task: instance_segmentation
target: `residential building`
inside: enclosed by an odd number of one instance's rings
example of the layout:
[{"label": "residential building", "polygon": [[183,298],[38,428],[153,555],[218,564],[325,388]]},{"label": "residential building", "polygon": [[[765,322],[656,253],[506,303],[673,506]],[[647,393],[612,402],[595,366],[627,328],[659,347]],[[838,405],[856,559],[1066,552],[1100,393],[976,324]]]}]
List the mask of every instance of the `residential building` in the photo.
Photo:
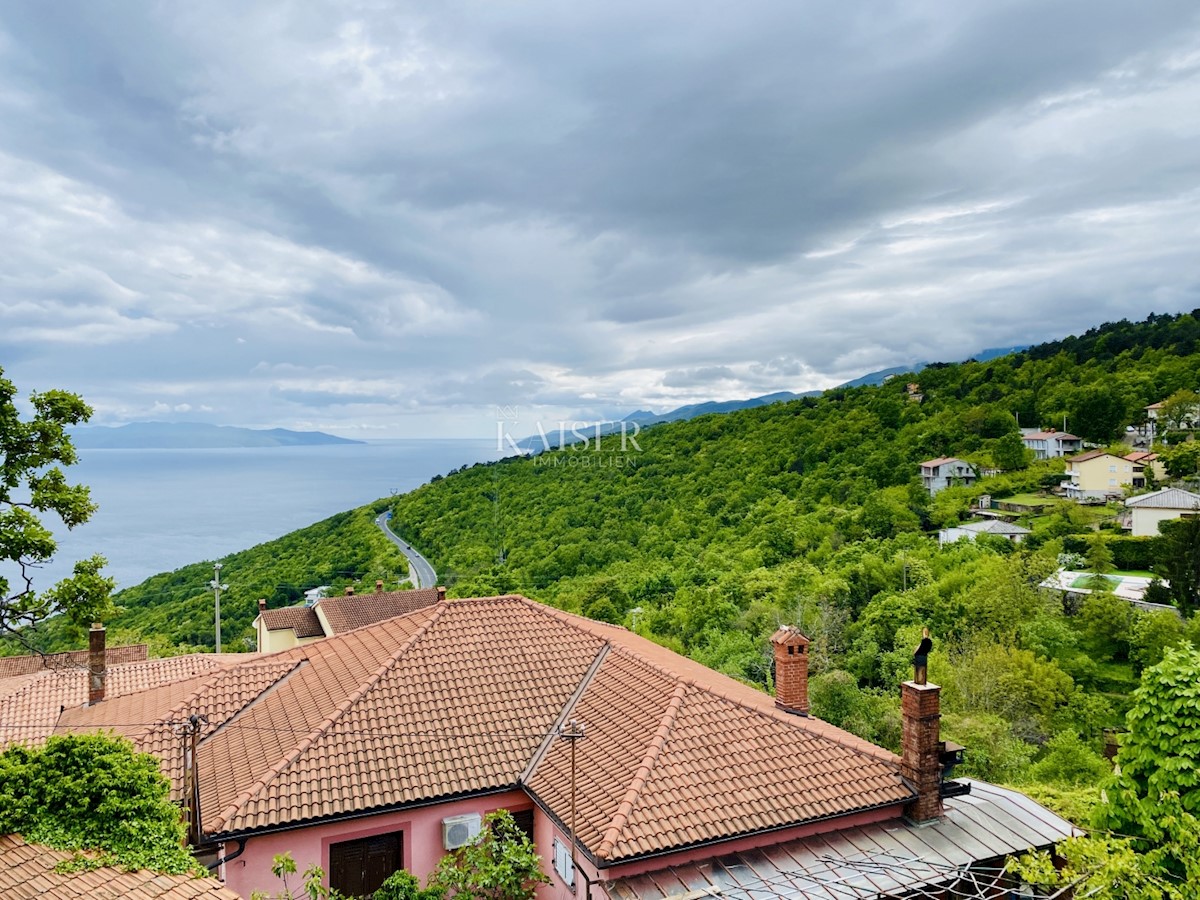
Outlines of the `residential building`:
[{"label": "residential building", "polygon": [[58,866],[71,860],[74,854],[28,843],[20,835],[0,835],[0,895],[9,900],[130,900],[242,900],[214,878],[197,878],[191,875],[166,875],[144,870],[131,871],[113,866],[102,866],[81,871],[60,871]]},{"label": "residential building", "polygon": [[1030,431],[1022,435],[1022,440],[1026,448],[1033,451],[1036,459],[1041,459],[1062,457],[1079,452],[1082,448],[1082,438],[1065,432],[1055,431]]},{"label": "residential building", "polygon": [[963,523],[943,529],[939,531],[939,544],[953,543],[958,540],[963,539],[974,541],[978,534],[988,534],[1001,536],[1014,543],[1018,543],[1031,533],[1029,529],[998,519],[985,519]]},{"label": "residential building", "polygon": [[384,592],[382,582],[377,582],[375,593],[355,595],[352,588],[348,588],[345,595],[331,598],[317,597],[306,605],[268,609],[265,600],[259,599],[259,614],[254,621],[258,652],[269,653],[288,649],[400,615],[437,603],[445,594],[445,587]]},{"label": "residential building", "polygon": [[1131,516],[1131,532],[1133,536],[1154,536],[1159,534],[1159,526],[1161,522],[1200,514],[1200,495],[1185,490],[1174,488],[1166,488],[1130,498],[1125,501]]},{"label": "residential building", "polygon": [[1068,458],[1066,473],[1068,479],[1061,485],[1069,498],[1076,500],[1103,500],[1110,497],[1120,497],[1125,487],[1133,485],[1134,463],[1128,459],[1099,450],[1093,450],[1086,453]]},{"label": "residential building", "polygon": [[[201,674],[137,692],[120,691],[64,709],[41,687],[24,692],[26,704],[51,706],[57,732],[114,728],[159,757],[178,797],[199,797],[187,806],[195,837],[223,882],[241,896],[272,887],[271,857],[288,850],[300,866],[321,865],[334,888],[367,894],[392,867],[403,866],[423,880],[447,850],[471,838],[487,811],[506,807],[531,834],[552,881],[538,891],[544,900],[651,900],[717,883],[748,860],[767,878],[796,884],[835,873],[855,898],[893,896],[933,885],[966,885],[984,877],[1002,880],[1005,856],[1050,845],[1074,833],[1071,825],[1015,791],[946,777],[961,751],[939,740],[940,687],[912,682],[902,685],[903,751],[900,757],[808,715],[808,639],[793,628],[780,628],[771,639],[778,690],[774,698],[620,628],[555,610],[517,595],[448,601],[280,652],[229,661]],[[193,782],[185,783],[177,724],[202,715]],[[24,677],[85,679],[79,670]]]},{"label": "residential building", "polygon": [[1136,451],[1125,455],[1124,459],[1129,460],[1133,465],[1132,484],[1133,488],[1143,488],[1147,486],[1148,479],[1152,478],[1154,482],[1159,483],[1167,479],[1167,473],[1164,464],[1156,453],[1145,451]]},{"label": "residential building", "polygon": [[920,469],[923,486],[932,496],[949,486],[968,485],[973,484],[977,477],[976,469],[969,463],[955,457],[940,457],[920,463]]}]

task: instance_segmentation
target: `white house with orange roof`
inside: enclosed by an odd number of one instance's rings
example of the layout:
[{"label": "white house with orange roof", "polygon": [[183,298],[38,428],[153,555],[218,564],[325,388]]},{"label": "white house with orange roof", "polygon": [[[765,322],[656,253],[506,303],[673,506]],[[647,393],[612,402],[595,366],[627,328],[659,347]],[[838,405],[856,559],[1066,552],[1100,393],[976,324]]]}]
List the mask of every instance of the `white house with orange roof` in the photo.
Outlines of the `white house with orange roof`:
[{"label": "white house with orange roof", "polygon": [[[229,889],[244,897],[279,886],[270,871],[274,855],[288,850],[300,866],[320,865],[328,885],[351,895],[369,894],[396,867],[425,878],[445,853],[471,839],[488,811],[508,808],[535,843],[552,881],[538,889],[543,900],[654,900],[695,890],[726,895],[751,866],[774,890],[829,879],[863,887],[846,898],[879,898],[1003,877],[1004,857],[1071,836],[1074,827],[1015,791],[947,777],[960,752],[939,740],[940,688],[908,681],[902,686],[903,752],[898,756],[808,714],[808,639],[793,628],[780,628],[772,638],[778,696],[772,697],[618,627],[564,613],[517,596],[446,601],[280,652],[232,660],[216,658],[210,670],[182,667],[177,680],[88,702],[73,693],[44,729],[65,732],[117,727],[138,746],[159,756],[177,797],[199,798],[187,805],[201,855]],[[203,716],[193,781],[186,784],[174,724]]]}]

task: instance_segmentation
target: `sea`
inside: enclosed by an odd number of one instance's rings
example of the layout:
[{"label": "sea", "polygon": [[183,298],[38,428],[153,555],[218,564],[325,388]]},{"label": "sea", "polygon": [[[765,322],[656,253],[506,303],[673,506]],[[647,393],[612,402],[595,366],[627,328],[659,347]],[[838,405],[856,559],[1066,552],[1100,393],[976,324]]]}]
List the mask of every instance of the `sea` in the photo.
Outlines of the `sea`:
[{"label": "sea", "polygon": [[[74,561],[98,553],[108,558],[107,574],[115,578],[119,588],[136,585],[150,576],[196,562],[211,560],[268,541],[343,511],[416,488],[434,477],[462,466],[499,458],[495,439],[412,439],[318,446],[232,449],[80,449],[78,463],[66,469],[69,482],[87,484],[98,509],[88,522],[69,531],[56,522],[50,523],[59,543],[58,554],[35,573],[34,589],[40,591],[71,574]],[[13,581],[11,569],[2,573]]]}]

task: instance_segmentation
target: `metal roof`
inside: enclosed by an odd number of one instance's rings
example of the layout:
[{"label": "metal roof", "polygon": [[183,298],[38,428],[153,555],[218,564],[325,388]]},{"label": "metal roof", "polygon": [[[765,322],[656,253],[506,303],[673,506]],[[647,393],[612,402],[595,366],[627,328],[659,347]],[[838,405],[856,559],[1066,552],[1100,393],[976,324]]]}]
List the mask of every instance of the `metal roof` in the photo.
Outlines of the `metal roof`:
[{"label": "metal roof", "polygon": [[1200,495],[1184,490],[1176,488],[1165,488],[1150,493],[1126,499],[1126,506],[1131,507],[1188,510],[1200,507]]},{"label": "metal roof", "polygon": [[986,519],[984,520],[967,522],[951,527],[970,532],[1004,535],[1028,535],[1032,531],[1021,526],[994,519]]},{"label": "metal roof", "polygon": [[1000,858],[1034,848],[1042,848],[1083,832],[1021,793],[982,782],[961,778],[971,784],[971,794],[946,799],[944,818],[919,826],[902,818],[821,834],[602,883],[610,900],[679,900],[709,896],[741,900],[869,900],[911,892],[924,897],[923,890],[952,884],[966,896],[990,897],[1003,876]]}]

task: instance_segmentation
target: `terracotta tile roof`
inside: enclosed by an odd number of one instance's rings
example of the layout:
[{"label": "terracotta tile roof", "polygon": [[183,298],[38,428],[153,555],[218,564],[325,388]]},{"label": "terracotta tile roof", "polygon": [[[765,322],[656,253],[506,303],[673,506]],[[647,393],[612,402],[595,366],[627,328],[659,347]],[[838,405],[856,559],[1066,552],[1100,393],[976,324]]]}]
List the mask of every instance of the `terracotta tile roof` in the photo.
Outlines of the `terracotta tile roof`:
[{"label": "terracotta tile roof", "polygon": [[[727,680],[707,669],[703,684],[659,667],[641,657],[622,641],[609,652],[571,714],[586,724],[589,733],[577,746],[579,838],[598,858],[610,862],[705,841],[908,800],[913,795],[897,776],[894,756],[817,720],[779,711],[770,697],[750,687],[752,703],[739,702],[740,690],[723,692],[711,685]],[[570,746],[556,741],[528,784],[531,791],[554,810],[570,809]]]},{"label": "terracotta tile roof", "polygon": [[963,460],[953,457],[941,457],[925,461],[919,464],[922,468],[929,467],[934,467],[951,462],[960,462]]},{"label": "terracotta tile roof", "polygon": [[324,637],[324,631],[315,610],[311,607],[305,606],[297,606],[263,610],[260,615],[265,626],[269,631],[278,631],[288,629],[294,630],[297,638]]},{"label": "terracotta tile roof", "polygon": [[1065,459],[1068,463],[1081,462],[1104,456],[1110,455],[1105,450],[1095,449]]},{"label": "terracotta tile roof", "polygon": [[8,900],[127,900],[240,900],[239,896],[212,878],[196,878],[188,875],[172,876],[146,871],[128,871],[112,867],[104,867],[78,873],[62,874],[55,871],[58,862],[71,858],[72,854],[25,842],[19,835],[0,835],[0,896]]},{"label": "terracotta tile roof", "polygon": [[[89,651],[81,650],[44,655],[38,654],[4,657],[0,657],[0,679],[72,666],[88,666]],[[144,644],[108,647],[106,657],[109,666],[147,660],[149,648]]]},{"label": "terracotta tile roof", "polygon": [[[449,601],[203,676],[183,686],[63,715],[62,727],[102,726],[119,712],[150,724],[202,711],[210,720],[199,746],[202,818],[207,835],[228,836],[522,785],[564,823],[569,810],[568,746],[554,737],[556,726],[570,716],[585,722],[587,736],[578,743],[580,839],[594,857],[608,863],[666,849],[910,800],[894,755],[818,720],[778,711],[771,697],[619,628],[557,611],[517,596]],[[164,766],[178,782],[178,739],[166,731],[147,728],[131,737],[171,760]]]},{"label": "terracotta tile roof", "polygon": [[1022,440],[1034,440],[1057,439],[1061,441],[1080,441],[1083,439],[1067,432],[1049,431],[1042,432],[1031,432],[1022,436]]},{"label": "terracotta tile roof", "polygon": [[1141,463],[1147,463],[1152,462],[1158,459],[1158,454],[1153,452],[1145,451],[1134,451],[1124,456],[1123,458],[1132,462]]},{"label": "terracotta tile roof", "polygon": [[[20,687],[0,697],[0,747],[12,743],[40,744],[52,733],[63,709],[81,706],[87,702],[88,693],[87,674],[85,667],[73,667],[43,672],[24,678]],[[113,666],[108,670],[106,686],[106,703],[126,695],[180,681],[244,658],[237,655],[194,654]]]},{"label": "terracotta tile roof", "polygon": [[319,609],[329,623],[334,634],[338,634],[401,615],[407,615],[417,610],[436,604],[441,597],[437,588],[410,590],[332,597],[319,600]]},{"label": "terracotta tile roof", "polygon": [[303,661],[288,659],[260,658],[234,667],[217,668],[198,676],[103,702],[94,706],[66,709],[59,718],[55,733],[86,731],[102,728],[114,731],[132,740],[137,749],[155,754],[161,761],[163,770],[172,783],[172,796],[177,799],[182,796],[183,764],[178,726],[194,714],[207,720],[199,732],[201,742],[230,721]]}]

